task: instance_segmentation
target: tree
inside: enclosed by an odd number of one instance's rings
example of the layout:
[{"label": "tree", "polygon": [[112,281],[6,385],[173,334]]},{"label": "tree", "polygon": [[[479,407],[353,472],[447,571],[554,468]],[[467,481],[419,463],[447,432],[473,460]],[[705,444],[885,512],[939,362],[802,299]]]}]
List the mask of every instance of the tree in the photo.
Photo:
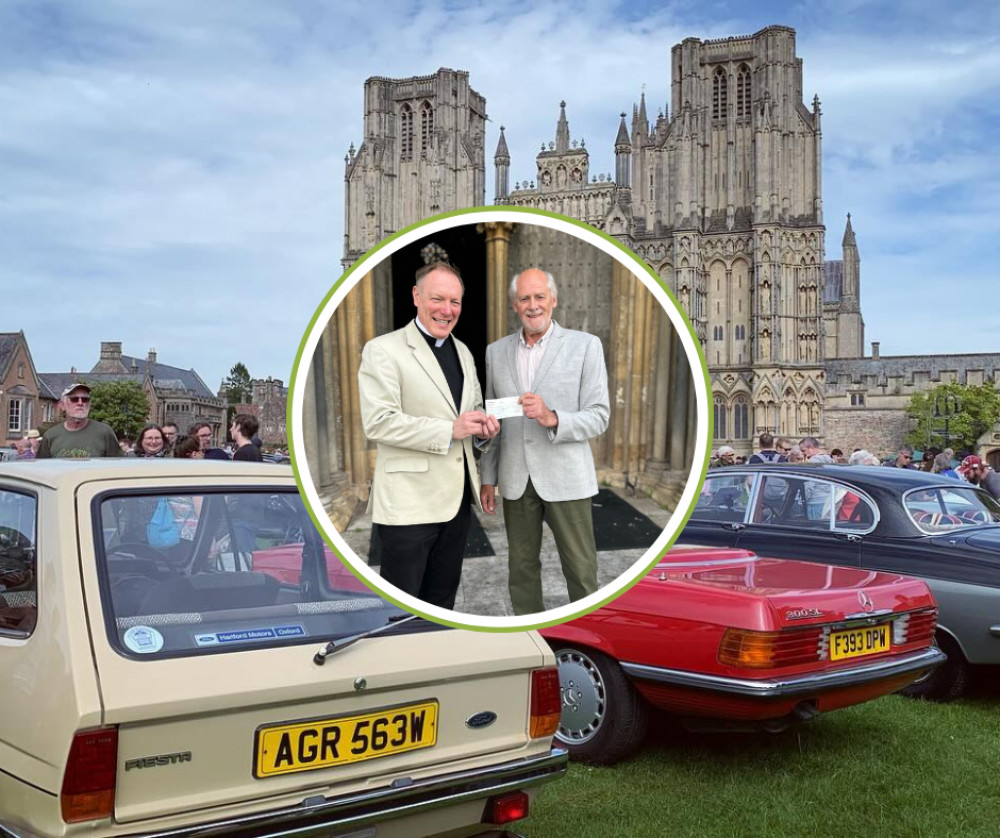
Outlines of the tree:
[{"label": "tree", "polygon": [[942,384],[927,393],[913,395],[907,408],[907,413],[916,423],[915,429],[909,434],[907,441],[916,447],[925,448],[932,446],[940,448],[950,447],[956,452],[975,450],[977,440],[1000,420],[1000,397],[992,381],[988,380],[984,384],[972,386],[955,383]]},{"label": "tree", "polygon": [[96,383],[92,386],[90,418],[104,422],[112,427],[117,436],[134,438],[142,427],[148,420],[150,409],[148,397],[139,384],[133,381],[126,380]]},{"label": "tree", "polygon": [[228,377],[223,380],[223,390],[229,405],[248,404],[252,401],[252,388],[251,377],[245,365],[241,362],[237,362],[232,368]]}]

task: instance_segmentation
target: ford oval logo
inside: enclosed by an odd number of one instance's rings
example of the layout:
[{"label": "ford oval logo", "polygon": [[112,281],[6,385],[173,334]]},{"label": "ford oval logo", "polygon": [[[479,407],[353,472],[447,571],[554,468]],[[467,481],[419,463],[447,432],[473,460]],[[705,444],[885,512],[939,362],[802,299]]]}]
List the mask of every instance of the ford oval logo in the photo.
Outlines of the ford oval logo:
[{"label": "ford oval logo", "polygon": [[470,716],[466,721],[466,726],[472,729],[480,729],[488,727],[497,720],[497,714],[491,711],[483,711]]}]

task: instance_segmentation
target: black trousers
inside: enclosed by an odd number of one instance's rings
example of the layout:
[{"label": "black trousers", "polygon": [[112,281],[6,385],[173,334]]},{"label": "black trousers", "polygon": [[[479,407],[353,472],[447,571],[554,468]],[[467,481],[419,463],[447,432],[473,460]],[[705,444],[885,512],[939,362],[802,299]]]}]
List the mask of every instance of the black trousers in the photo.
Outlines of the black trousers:
[{"label": "black trousers", "polygon": [[398,588],[424,602],[447,609],[453,609],[461,576],[463,558],[471,522],[472,491],[466,474],[464,495],[457,514],[447,522],[407,525],[392,525],[376,524],[381,542],[381,577]]}]

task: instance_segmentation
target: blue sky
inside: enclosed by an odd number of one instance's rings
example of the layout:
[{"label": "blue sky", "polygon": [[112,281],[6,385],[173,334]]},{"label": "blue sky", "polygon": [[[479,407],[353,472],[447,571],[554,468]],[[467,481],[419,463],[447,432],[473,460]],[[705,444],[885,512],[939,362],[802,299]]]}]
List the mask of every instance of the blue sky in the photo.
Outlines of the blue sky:
[{"label": "blue sky", "polygon": [[839,258],[845,215],[850,211],[862,256],[862,303],[869,340],[880,340],[882,354],[1000,351],[1000,322],[989,305],[1000,281],[993,252],[1000,230],[1000,15],[993,3],[889,3],[848,0],[802,4],[553,2],[545,3],[378,2],[347,4],[253,0],[154,4],[123,0],[83,3],[14,0],[0,4],[0,322],[0,331],[25,330],[39,372],[87,369],[97,361],[101,340],[121,340],[127,354],[142,356],[153,347],[165,363],[197,369],[212,389],[238,360],[256,376],[287,378],[308,319],[341,271],[344,154],[362,140],[362,90],[365,77],[428,74],[443,66],[469,70],[473,87],[488,99],[487,200],[492,201],[492,157],[501,123],[512,155],[511,181],[531,179],[539,143],[553,139],[559,100],[566,99],[572,137],[586,139],[593,173],[611,172],[619,111],[630,112],[644,86],[651,119],[669,98],[669,48],[686,37],[712,38],[751,33],[772,23],[794,26],[804,69],[804,100],[822,99],[827,258]]}]

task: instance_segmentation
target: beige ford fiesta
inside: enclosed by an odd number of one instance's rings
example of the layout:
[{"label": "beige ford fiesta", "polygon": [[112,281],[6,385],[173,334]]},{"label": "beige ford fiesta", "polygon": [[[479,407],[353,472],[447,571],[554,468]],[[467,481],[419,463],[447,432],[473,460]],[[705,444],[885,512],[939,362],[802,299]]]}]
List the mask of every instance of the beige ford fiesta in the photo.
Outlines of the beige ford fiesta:
[{"label": "beige ford fiesta", "polygon": [[284,466],[181,460],[125,459],[0,463],[0,836],[345,836],[368,837],[498,834],[526,815],[538,786],[565,773],[565,753],[551,744],[560,714],[559,684],[552,653],[535,633],[482,634],[449,629],[406,614],[362,586],[327,549],[304,510],[290,469]]}]

